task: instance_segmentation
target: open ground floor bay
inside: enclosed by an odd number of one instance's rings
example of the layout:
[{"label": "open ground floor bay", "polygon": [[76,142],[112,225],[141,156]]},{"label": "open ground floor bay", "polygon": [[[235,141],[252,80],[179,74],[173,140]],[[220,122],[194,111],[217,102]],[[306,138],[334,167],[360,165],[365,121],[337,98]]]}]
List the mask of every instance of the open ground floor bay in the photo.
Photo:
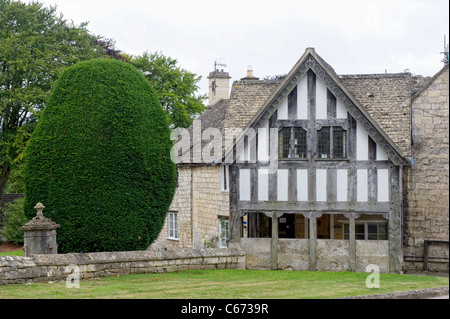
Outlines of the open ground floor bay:
[{"label": "open ground floor bay", "polygon": [[338,213],[312,213],[249,212],[241,214],[240,227],[240,244],[247,254],[247,269],[280,269],[303,270],[340,271],[350,270],[364,272],[374,268],[383,273],[391,272],[390,263],[392,259],[401,258],[390,249],[389,222],[389,214],[385,213],[376,214]]}]

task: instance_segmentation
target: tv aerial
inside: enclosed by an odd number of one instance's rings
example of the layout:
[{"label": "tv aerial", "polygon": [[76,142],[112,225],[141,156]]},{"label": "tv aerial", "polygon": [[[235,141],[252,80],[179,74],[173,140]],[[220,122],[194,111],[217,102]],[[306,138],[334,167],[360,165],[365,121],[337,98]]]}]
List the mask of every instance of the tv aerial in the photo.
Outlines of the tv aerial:
[{"label": "tv aerial", "polygon": [[444,34],[444,51],[439,53],[444,54],[444,59],[441,60],[442,63],[443,61],[445,65],[449,64],[449,46],[446,42],[446,37]]},{"label": "tv aerial", "polygon": [[217,67],[219,66],[224,67],[228,66],[227,65],[223,63],[222,59],[216,59],[214,62],[214,71],[217,71]]}]

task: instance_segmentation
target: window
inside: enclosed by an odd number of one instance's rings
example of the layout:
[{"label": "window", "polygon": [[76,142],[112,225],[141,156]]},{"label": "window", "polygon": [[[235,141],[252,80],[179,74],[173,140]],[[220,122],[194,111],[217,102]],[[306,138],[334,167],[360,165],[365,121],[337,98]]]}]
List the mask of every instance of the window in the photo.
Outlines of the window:
[{"label": "window", "polygon": [[[388,234],[388,227],[387,223],[369,223],[359,223],[355,224],[355,234],[356,240],[388,240],[387,232]],[[344,239],[349,239],[349,235],[350,231],[348,222],[344,226]]]},{"label": "window", "polygon": [[387,234],[387,223],[383,223],[385,224],[367,224],[367,232],[368,240],[386,240],[388,239]]},{"label": "window", "polygon": [[222,218],[220,219],[219,220],[219,248],[226,248],[228,247],[229,235],[229,220]]},{"label": "window", "polygon": [[287,159],[296,158],[298,159],[307,158],[307,137],[306,132],[303,128],[299,127],[284,127],[279,132],[279,159]]},{"label": "window", "polygon": [[279,158],[290,158],[290,142],[291,128],[284,128],[279,131]]},{"label": "window", "polygon": [[330,127],[325,127],[320,130],[319,130],[317,138],[318,138],[318,148],[319,158],[330,158],[331,156],[330,143]]},{"label": "window", "polygon": [[327,158],[347,158],[347,152],[346,131],[341,127],[335,127],[324,127],[318,131],[317,135],[318,143],[318,157],[326,159]]},{"label": "window", "polygon": [[301,128],[296,127],[298,128],[293,128],[294,142],[294,146],[293,144],[294,150],[294,158],[306,158],[307,150],[307,140],[306,131]]},{"label": "window", "polygon": [[169,234],[169,238],[174,239],[178,239],[178,224],[177,215],[179,215],[175,212],[169,212],[168,215],[168,224]]}]

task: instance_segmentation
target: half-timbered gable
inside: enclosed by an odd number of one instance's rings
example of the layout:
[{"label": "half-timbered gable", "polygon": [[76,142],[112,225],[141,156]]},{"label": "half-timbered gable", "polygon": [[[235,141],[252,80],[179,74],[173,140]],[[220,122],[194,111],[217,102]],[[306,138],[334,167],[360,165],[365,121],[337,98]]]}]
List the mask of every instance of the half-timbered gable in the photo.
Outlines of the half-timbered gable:
[{"label": "half-timbered gable", "polygon": [[[343,85],[331,67],[312,49],[307,49],[299,61],[271,96],[249,121],[241,134],[225,156],[225,164],[230,164],[231,185],[230,202],[230,212],[232,216],[232,239],[252,251],[260,244],[262,250],[254,253],[257,266],[268,265],[275,268],[312,269],[331,267],[322,263],[325,253],[319,253],[318,245],[326,247],[325,251],[334,245],[342,246],[339,259],[340,267],[363,270],[365,266],[357,256],[357,248],[364,254],[365,248],[379,250],[379,255],[384,257],[373,262],[381,263],[384,271],[400,271],[401,247],[400,221],[401,207],[401,169],[406,163],[401,150],[380,127],[366,110]],[[300,254],[294,264],[287,265],[285,258],[279,257],[279,251],[286,250],[283,245],[293,245],[292,241],[282,243],[282,239],[297,239],[298,247],[306,246],[308,255]],[[329,240],[323,244],[317,240]]]}]

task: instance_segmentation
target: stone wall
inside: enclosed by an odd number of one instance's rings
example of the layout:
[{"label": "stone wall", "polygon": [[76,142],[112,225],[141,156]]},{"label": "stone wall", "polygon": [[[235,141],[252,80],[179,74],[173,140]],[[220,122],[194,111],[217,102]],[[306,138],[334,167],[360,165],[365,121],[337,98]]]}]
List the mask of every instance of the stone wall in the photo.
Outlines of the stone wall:
[{"label": "stone wall", "polygon": [[164,226],[159,236],[151,246],[151,249],[170,249],[193,248],[198,249],[204,247],[205,241],[209,241],[213,238],[219,236],[219,228],[220,218],[228,219],[229,213],[229,200],[228,192],[221,191],[221,166],[201,165],[203,166],[178,166],[178,186],[173,200],[169,210],[178,214],[178,239],[170,239],[168,235],[168,221],[167,217]]},{"label": "stone wall", "polygon": [[[422,90],[414,99],[412,104],[413,116],[412,120],[413,132],[413,157],[416,163],[405,170],[404,223],[404,258],[407,269],[423,270],[423,249],[425,240],[449,241],[449,67],[447,66],[440,71]],[[446,257],[442,260],[430,258],[430,268],[434,270],[448,270],[448,245],[443,245],[439,247],[433,247],[433,257]]]},{"label": "stone wall", "polygon": [[222,249],[205,249],[125,252],[102,252],[98,253],[47,255],[32,255],[31,257],[5,256],[0,256],[0,285],[55,281],[65,281],[74,269],[71,265],[79,266],[81,279],[86,279],[102,277],[143,273],[158,273],[188,270],[209,269],[245,269],[245,253],[240,247]]},{"label": "stone wall", "polygon": [[[349,245],[348,240],[333,240],[317,239],[317,259],[316,270],[321,271],[346,271],[350,269]],[[287,270],[291,270],[308,271],[310,266],[309,243],[309,239],[278,239],[278,269]],[[358,272],[366,272],[366,267],[370,264],[374,264],[378,266],[381,273],[389,273],[389,263],[388,240],[356,240],[356,268]],[[241,238],[240,246],[246,253],[246,269],[271,269],[271,238]]]},{"label": "stone wall", "polygon": [[229,214],[229,192],[221,192],[221,176],[220,172],[221,166],[201,166],[193,169],[194,182],[193,187],[193,227],[195,230],[193,237],[194,248],[200,248],[204,246],[205,241],[209,241],[214,237],[219,236],[219,230],[220,218],[228,218]]},{"label": "stone wall", "polygon": [[178,167],[178,183],[174,197],[169,209],[170,212],[176,212],[178,217],[178,239],[169,239],[168,218],[166,218],[164,225],[158,237],[151,246],[151,249],[189,249],[193,248],[192,243],[192,235],[193,229],[191,212],[192,202],[192,193],[191,189],[192,181],[192,167]]}]

